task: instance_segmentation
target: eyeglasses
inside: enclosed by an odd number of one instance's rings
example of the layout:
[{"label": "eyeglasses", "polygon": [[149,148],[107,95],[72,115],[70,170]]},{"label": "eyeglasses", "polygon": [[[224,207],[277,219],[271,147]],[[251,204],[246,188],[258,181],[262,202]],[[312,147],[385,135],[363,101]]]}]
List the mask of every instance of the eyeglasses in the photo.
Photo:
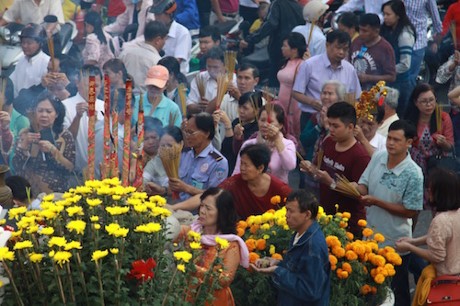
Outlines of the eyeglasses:
[{"label": "eyeglasses", "polygon": [[432,97],[434,98],[425,99],[421,100],[417,100],[417,103],[426,105],[435,104],[436,102],[436,98]]},{"label": "eyeglasses", "polygon": [[200,130],[192,131],[188,130],[184,130],[183,133],[187,136],[192,136],[198,133],[199,131]]}]

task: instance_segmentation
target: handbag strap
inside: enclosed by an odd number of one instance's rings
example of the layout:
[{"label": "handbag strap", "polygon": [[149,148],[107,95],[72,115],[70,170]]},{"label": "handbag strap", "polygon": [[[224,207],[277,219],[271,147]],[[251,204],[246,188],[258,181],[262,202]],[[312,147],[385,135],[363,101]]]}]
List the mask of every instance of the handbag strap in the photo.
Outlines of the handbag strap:
[{"label": "handbag strap", "polygon": [[[290,114],[290,109],[292,101],[293,90],[291,87],[291,92],[290,94],[289,101],[287,109],[287,114]],[[300,61],[297,65],[295,71],[293,79],[293,86],[300,66],[303,61]]]}]

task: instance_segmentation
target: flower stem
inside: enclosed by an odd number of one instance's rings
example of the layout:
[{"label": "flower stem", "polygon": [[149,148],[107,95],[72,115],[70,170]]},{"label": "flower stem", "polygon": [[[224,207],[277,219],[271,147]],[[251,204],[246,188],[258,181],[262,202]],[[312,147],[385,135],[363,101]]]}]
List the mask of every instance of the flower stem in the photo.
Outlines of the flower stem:
[{"label": "flower stem", "polygon": [[3,261],[2,261],[4,269],[6,272],[10,280],[14,292],[16,296],[18,305],[23,306],[24,306],[24,304],[22,300],[16,285],[12,274],[9,268],[5,262]]},{"label": "flower stem", "polygon": [[77,264],[80,274],[81,278],[81,282],[83,289],[83,290],[85,297],[86,304],[89,305],[87,289],[86,284],[85,278],[81,265],[81,260],[80,253],[78,252],[76,252],[76,256],[78,265]]},{"label": "flower stem", "polygon": [[97,273],[98,276],[99,288],[101,303],[101,305],[105,305],[104,300],[104,295],[102,281],[101,273],[101,269],[99,265],[97,260],[95,261]]},{"label": "flower stem", "polygon": [[73,285],[73,281],[71,273],[70,264],[67,262],[66,264],[68,280],[69,280],[70,288],[71,298],[73,303],[76,303],[75,294]]},{"label": "flower stem", "polygon": [[61,299],[64,304],[66,304],[66,301],[63,289],[62,281],[56,264],[53,261],[53,270],[54,270],[58,280],[58,284],[60,293]]},{"label": "flower stem", "polygon": [[166,304],[167,298],[171,290],[171,287],[173,283],[175,277],[177,273],[177,269],[175,269],[174,273],[168,286],[168,290],[164,298],[161,306],[164,306]]},{"label": "flower stem", "polygon": [[119,305],[120,299],[120,277],[118,261],[116,257],[115,257],[114,261],[116,272],[116,291],[117,295],[116,300],[116,305]]}]

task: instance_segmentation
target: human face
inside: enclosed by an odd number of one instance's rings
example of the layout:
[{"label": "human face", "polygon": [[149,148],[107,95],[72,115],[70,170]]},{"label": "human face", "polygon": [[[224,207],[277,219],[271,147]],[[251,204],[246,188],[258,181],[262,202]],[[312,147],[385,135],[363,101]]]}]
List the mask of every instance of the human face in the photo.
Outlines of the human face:
[{"label": "human face", "polygon": [[36,111],[36,116],[39,126],[41,129],[53,127],[52,126],[57,117],[57,114],[53,106],[49,100],[45,100],[40,102],[37,106]]},{"label": "human face", "polygon": [[256,167],[251,160],[246,154],[243,154],[240,158],[240,168],[241,178],[245,181],[250,181],[255,179],[259,177],[263,172],[263,165],[259,166],[259,168]]},{"label": "human face", "polygon": [[[259,130],[262,136],[265,137],[268,135],[268,120],[267,111],[262,111],[261,115],[260,113],[258,124]],[[279,123],[276,117],[276,114],[273,110],[270,115],[270,124],[271,124],[280,129],[282,128],[282,124]]]},{"label": "human face", "polygon": [[187,145],[193,148],[197,148],[201,147],[204,143],[208,141],[209,132],[207,133],[204,132],[198,129],[196,125],[196,120],[193,116],[191,119],[189,119],[183,132],[186,139]]},{"label": "human face", "polygon": [[255,116],[255,112],[254,108],[251,104],[251,102],[247,102],[241,106],[238,106],[238,110],[239,118],[242,122],[250,122],[254,120]]},{"label": "human face", "polygon": [[104,69],[104,74],[105,74],[109,77],[110,83],[117,86],[122,80],[122,72],[120,71],[116,73],[110,69]]},{"label": "human face", "polygon": [[327,55],[332,64],[340,64],[342,60],[346,58],[348,54],[349,48],[349,44],[347,43],[339,44],[337,40],[331,43],[326,43],[326,47]]},{"label": "human face", "polygon": [[217,59],[210,59],[210,58],[206,60],[206,68],[208,72],[211,77],[212,78],[216,80],[218,76],[225,73],[225,66],[223,62]]},{"label": "human face", "polygon": [[159,145],[160,140],[158,134],[154,131],[150,131],[145,133],[144,138],[144,150],[147,154],[151,155],[155,155],[158,151]]},{"label": "human face", "polygon": [[218,210],[216,206],[216,200],[215,196],[209,196],[207,197],[201,201],[199,208],[199,215],[198,222],[204,227],[216,227],[217,223],[218,215]]},{"label": "human face", "polygon": [[286,208],[286,221],[289,228],[297,232],[298,232],[307,226],[309,218],[310,218],[310,213],[309,211],[301,212],[297,199],[293,201],[287,202],[285,206]]},{"label": "human face", "polygon": [[326,84],[328,85],[325,85],[320,95],[320,99],[322,103],[322,105],[328,108],[333,104],[337,102],[338,102],[338,98],[337,93],[336,86],[331,84]]},{"label": "human face", "polygon": [[390,156],[395,155],[406,154],[408,151],[411,145],[412,145],[413,139],[407,139],[404,134],[404,130],[392,130],[390,131],[389,131],[387,136],[386,145],[387,151]]},{"label": "human face", "polygon": [[379,29],[373,28],[370,26],[369,25],[363,26],[360,25],[359,28],[359,35],[365,44],[367,43],[371,43],[373,41],[378,37],[379,33]]},{"label": "human face", "polygon": [[85,22],[85,30],[86,34],[90,34],[94,32],[94,26],[93,26],[90,24]]},{"label": "human face", "polygon": [[354,33],[351,28],[350,28],[339,22],[338,25],[338,30],[348,33],[350,36],[351,38],[354,34]]},{"label": "human face", "polygon": [[170,135],[169,134],[165,134],[161,137],[160,144],[159,142],[160,147],[165,147],[169,148],[175,146],[173,145],[177,144],[176,140]]},{"label": "human face", "polygon": [[420,113],[427,116],[431,116],[435,110],[436,106],[436,98],[433,92],[431,91],[426,91],[428,92],[424,92],[419,95],[415,102],[416,103],[416,107],[419,109]]},{"label": "human face", "polygon": [[384,22],[386,26],[390,27],[395,28],[399,21],[399,16],[395,14],[390,5],[386,5],[383,10]]},{"label": "human face", "polygon": [[332,118],[328,117],[329,129],[330,135],[332,139],[333,140],[339,143],[347,140],[351,137],[353,137],[353,133],[354,127],[352,123],[346,125],[346,124],[342,122],[339,118]]},{"label": "human face", "polygon": [[283,42],[282,49],[281,47],[282,54],[285,59],[289,59],[293,57],[294,51],[296,56],[297,52],[297,49],[292,49],[289,45],[287,40],[284,40]]},{"label": "human face", "polygon": [[147,95],[150,101],[154,101],[158,98],[163,94],[163,89],[160,88],[156,86],[152,85],[148,85],[146,86],[147,90]]},{"label": "human face", "polygon": [[219,45],[219,43],[218,42],[214,42],[211,36],[207,36],[205,37],[200,37],[199,40],[199,44],[200,52],[203,54],[205,54],[212,48]]},{"label": "human face", "polygon": [[243,71],[239,70],[237,73],[237,86],[239,91],[243,94],[245,93],[254,91],[255,86],[258,84],[259,78],[254,78],[253,73],[253,69],[248,69]]},{"label": "human face", "polygon": [[159,37],[154,38],[153,43],[154,41],[154,47],[159,51],[163,49],[166,41],[166,36],[164,37],[157,36]]},{"label": "human face", "polygon": [[40,44],[34,39],[25,37],[21,39],[21,47],[23,52],[25,56],[30,57],[34,56],[39,50],[40,48]]},{"label": "human face", "polygon": [[170,24],[172,20],[170,15],[162,13],[163,14],[155,14],[155,20],[160,22],[169,27]]},{"label": "human face", "polygon": [[370,120],[367,118],[361,118],[358,120],[358,124],[361,128],[365,137],[368,141],[371,141],[374,136],[378,128],[378,125],[374,117],[374,120]]},{"label": "human face", "polygon": [[[79,81],[77,85],[78,90],[81,96],[87,101],[88,101],[88,95],[89,81],[89,77],[82,77]],[[101,77],[99,76],[95,76],[96,96],[96,97],[99,95],[102,85]]]}]

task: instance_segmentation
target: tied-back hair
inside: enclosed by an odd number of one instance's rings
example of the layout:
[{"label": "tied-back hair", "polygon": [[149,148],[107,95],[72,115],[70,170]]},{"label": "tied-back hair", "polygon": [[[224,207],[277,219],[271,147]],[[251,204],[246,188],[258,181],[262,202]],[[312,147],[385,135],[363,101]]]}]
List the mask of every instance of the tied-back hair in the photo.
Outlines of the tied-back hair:
[{"label": "tied-back hair", "polygon": [[[296,32],[292,32],[287,35],[287,36],[285,40],[291,49],[297,49],[297,54],[296,58],[302,58],[308,47],[305,38],[302,34]],[[282,68],[284,68],[287,64],[289,60],[287,58]]]},{"label": "tied-back hair", "polygon": [[49,101],[52,105],[57,115],[52,127],[52,131],[54,132],[54,136],[55,140],[58,139],[64,128],[63,124],[65,116],[66,110],[65,112],[65,107],[61,101],[61,100],[56,97],[48,91],[44,91],[36,98],[35,104],[33,108],[35,113],[38,106],[41,102],[45,101]]},{"label": "tied-back hair", "polygon": [[91,11],[87,13],[86,14],[84,18],[84,22],[89,24],[93,26],[94,30],[94,33],[102,44],[107,44],[107,41],[105,36],[103,32],[102,26],[103,24],[101,16],[96,12],[92,11]]},{"label": "tied-back hair", "polygon": [[429,181],[431,196],[431,203],[436,209],[436,211],[441,212],[447,211],[456,210],[460,208],[460,183],[458,175],[454,172],[448,169],[442,168],[434,168],[431,172],[429,176]]},{"label": "tied-back hair", "polygon": [[217,187],[211,187],[206,190],[200,197],[201,202],[209,196],[214,196],[217,210],[218,214],[217,219],[217,227],[218,231],[222,234],[236,234],[236,228],[237,216],[234,205],[233,200],[232,194],[228,191]]}]

